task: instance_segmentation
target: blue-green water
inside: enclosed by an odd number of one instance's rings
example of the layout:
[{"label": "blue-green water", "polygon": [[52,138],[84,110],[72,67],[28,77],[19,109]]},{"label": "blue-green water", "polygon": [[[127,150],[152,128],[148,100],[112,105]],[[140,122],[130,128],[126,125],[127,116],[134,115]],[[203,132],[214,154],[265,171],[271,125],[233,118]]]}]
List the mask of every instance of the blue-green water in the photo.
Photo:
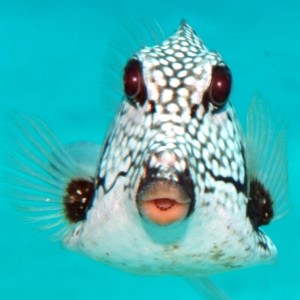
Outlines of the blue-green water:
[{"label": "blue-green water", "polygon": [[[0,83],[1,123],[5,114],[13,108],[36,114],[43,118],[64,142],[79,140],[101,141],[110,120],[105,111],[107,107],[101,93],[102,66],[110,36],[118,29],[118,20],[127,16],[151,16],[157,19],[167,36],[175,30],[181,19],[186,19],[193,26],[209,48],[217,49],[231,68],[234,78],[234,88],[231,98],[243,124],[248,104],[255,93],[259,91],[288,122],[289,134],[290,198],[293,208],[287,217],[270,225],[266,230],[275,242],[279,250],[279,258],[276,265],[258,267],[215,276],[213,280],[234,299],[300,299],[300,234],[300,205],[298,200],[300,167],[299,121],[300,101],[300,41],[300,5],[295,1],[253,1],[243,5],[238,1],[169,1],[113,1],[104,3],[90,0],[64,1],[1,1],[0,2]],[[5,198],[1,198],[0,207],[1,236],[0,249],[0,299],[6,299],[147,299],[200,299],[196,291],[183,279],[171,277],[145,277],[126,274],[62,249],[60,245],[48,241],[23,222]]]}]

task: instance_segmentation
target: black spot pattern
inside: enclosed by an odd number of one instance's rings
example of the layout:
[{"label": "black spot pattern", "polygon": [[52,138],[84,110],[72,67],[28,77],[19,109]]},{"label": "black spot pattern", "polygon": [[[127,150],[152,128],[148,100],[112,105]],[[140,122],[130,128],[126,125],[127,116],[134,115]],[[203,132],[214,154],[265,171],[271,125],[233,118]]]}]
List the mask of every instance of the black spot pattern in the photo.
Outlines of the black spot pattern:
[{"label": "black spot pattern", "polygon": [[250,182],[250,195],[249,200],[247,205],[247,209],[246,213],[250,220],[253,226],[257,230],[261,226],[269,224],[273,217],[274,216],[273,205],[270,194],[265,188],[262,183],[255,179]]},{"label": "black spot pattern", "polygon": [[66,190],[66,194],[64,198],[65,216],[71,223],[75,223],[86,219],[87,212],[91,207],[94,196],[95,189],[94,188],[94,183],[92,180],[80,179],[75,179],[70,182]]}]

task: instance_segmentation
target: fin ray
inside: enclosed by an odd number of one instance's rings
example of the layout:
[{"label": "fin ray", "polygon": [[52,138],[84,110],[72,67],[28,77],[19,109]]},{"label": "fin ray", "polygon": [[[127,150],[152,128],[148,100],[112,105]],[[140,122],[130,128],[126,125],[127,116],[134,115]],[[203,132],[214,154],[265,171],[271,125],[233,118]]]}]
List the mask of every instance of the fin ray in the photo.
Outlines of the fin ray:
[{"label": "fin ray", "polygon": [[247,118],[246,143],[246,157],[249,181],[256,179],[262,183],[270,194],[273,202],[275,214],[273,219],[278,219],[284,215],[289,211],[288,192],[288,172],[287,149],[287,130],[285,125],[282,121],[271,114],[269,108],[259,97],[255,97],[251,102]]},{"label": "fin ray", "polygon": [[189,281],[196,290],[201,294],[205,296],[205,299],[210,300],[230,300],[230,298],[220,289],[212,282],[212,280],[206,277],[202,277],[198,278],[188,278]]},{"label": "fin ray", "polygon": [[[38,119],[32,120],[27,116],[23,114],[13,114],[13,121],[15,126],[14,133],[18,138],[17,142],[22,148],[22,156],[30,161],[35,162],[36,165],[42,167],[46,170],[48,170],[49,166],[55,166],[57,171],[61,174],[67,174],[68,170],[70,173],[74,172],[74,165],[68,154],[63,149],[58,140],[45,125]],[[33,151],[37,156],[32,156],[31,151]],[[22,138],[22,137],[26,136],[26,139]],[[61,157],[65,158],[62,161]],[[46,161],[48,164],[44,165]]]},{"label": "fin ray", "polygon": [[14,112],[10,117],[8,121],[7,136],[4,141],[5,148],[4,153],[4,191],[8,198],[12,199],[19,210],[25,212],[25,218],[29,221],[38,223],[40,228],[48,231],[50,236],[56,239],[61,239],[66,234],[73,229],[75,225],[70,222],[66,217],[65,207],[63,202],[66,194],[66,189],[71,181],[75,179],[86,179],[90,181],[96,172],[97,162],[100,151],[100,146],[90,143],[82,143],[84,142],[63,145],[59,140],[43,121],[36,117],[29,116],[22,113]]}]

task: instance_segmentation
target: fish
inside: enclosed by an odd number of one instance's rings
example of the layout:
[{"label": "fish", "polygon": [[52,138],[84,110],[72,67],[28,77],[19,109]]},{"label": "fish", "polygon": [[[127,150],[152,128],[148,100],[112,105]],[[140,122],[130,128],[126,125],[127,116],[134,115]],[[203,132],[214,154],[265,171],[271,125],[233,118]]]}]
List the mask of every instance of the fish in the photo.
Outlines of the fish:
[{"label": "fish", "polygon": [[228,271],[266,263],[273,263],[277,256],[277,247],[261,228],[282,216],[288,209],[288,166],[286,150],[286,131],[282,125],[274,123],[267,105],[257,96],[251,102],[248,113],[246,134],[242,129],[230,98],[233,79],[230,69],[218,52],[209,50],[194,30],[186,21],[182,21],[174,34],[156,45],[143,47],[128,58],[120,78],[123,85],[123,94],[119,109],[109,129],[102,146],[87,141],[63,144],[41,119],[21,113],[13,113],[9,137],[11,146],[7,152],[8,169],[8,192],[41,226],[68,249],[81,253],[97,261],[131,273],[153,275],[175,275],[190,278],[200,278],[205,287],[211,291],[212,299],[226,299],[207,280],[208,276]]}]

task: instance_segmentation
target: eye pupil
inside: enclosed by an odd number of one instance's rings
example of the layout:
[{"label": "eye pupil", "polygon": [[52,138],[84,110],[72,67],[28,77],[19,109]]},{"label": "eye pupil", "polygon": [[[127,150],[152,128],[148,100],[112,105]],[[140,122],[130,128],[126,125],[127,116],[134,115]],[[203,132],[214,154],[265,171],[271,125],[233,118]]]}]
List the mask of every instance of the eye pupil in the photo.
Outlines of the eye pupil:
[{"label": "eye pupil", "polygon": [[210,85],[207,91],[207,95],[206,96],[210,102],[218,107],[220,107],[224,106],[230,93],[231,89],[231,82],[232,84],[231,74],[229,68],[226,66],[215,66],[212,71],[212,77]]},{"label": "eye pupil", "polygon": [[142,69],[141,65],[139,61],[135,59],[131,59],[127,64],[124,71],[124,75],[123,79],[124,85],[124,90],[127,97],[130,103],[134,105],[138,103],[142,106],[144,103],[146,99],[146,89],[143,78]]},{"label": "eye pupil", "polygon": [[128,69],[124,77],[124,81],[125,91],[128,97],[133,97],[138,93],[139,89],[139,75],[136,69],[131,68],[129,69]]}]

